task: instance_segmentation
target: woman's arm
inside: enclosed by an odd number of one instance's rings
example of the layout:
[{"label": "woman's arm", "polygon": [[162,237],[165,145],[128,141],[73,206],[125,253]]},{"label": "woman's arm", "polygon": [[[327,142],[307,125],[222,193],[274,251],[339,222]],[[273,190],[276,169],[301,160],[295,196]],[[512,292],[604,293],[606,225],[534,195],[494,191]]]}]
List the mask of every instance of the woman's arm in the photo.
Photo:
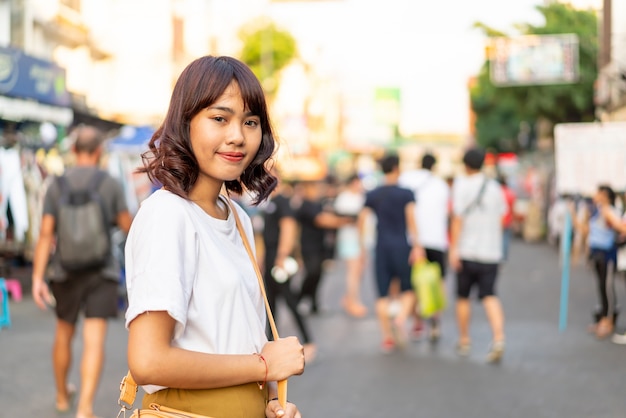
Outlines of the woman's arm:
[{"label": "woman's arm", "polygon": [[293,375],[300,375],[304,369],[304,361],[303,348],[294,336],[267,343],[260,354],[266,359],[252,353],[239,355],[221,354],[209,354],[191,351],[171,346],[176,322],[166,311],[150,311],[137,316],[129,325],[128,360],[131,373],[138,384],[143,385],[149,384],[184,389],[207,389],[225,387],[253,382],[260,383],[285,379]]},{"label": "woman's arm", "polygon": [[626,223],[614,212],[610,206],[604,206],[601,212],[604,219],[609,226],[615,230],[619,234],[626,234]]}]

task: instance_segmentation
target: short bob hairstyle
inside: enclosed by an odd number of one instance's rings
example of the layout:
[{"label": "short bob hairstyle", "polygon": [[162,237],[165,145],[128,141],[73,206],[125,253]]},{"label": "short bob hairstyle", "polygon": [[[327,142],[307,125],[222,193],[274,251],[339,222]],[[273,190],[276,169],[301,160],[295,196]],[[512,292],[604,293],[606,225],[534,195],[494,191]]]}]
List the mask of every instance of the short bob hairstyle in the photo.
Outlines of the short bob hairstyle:
[{"label": "short bob hairstyle", "polygon": [[137,172],[146,173],[152,182],[161,184],[169,191],[187,199],[189,192],[197,180],[199,172],[199,165],[191,146],[190,135],[190,122],[195,115],[215,102],[233,81],[238,84],[245,108],[259,117],[262,131],[262,138],[257,154],[239,178],[225,181],[227,191],[240,194],[246,189],[254,196],[254,205],[266,199],[276,186],[277,180],[265,167],[265,163],[273,155],[275,148],[275,141],[268,113],[264,92],[257,78],[245,64],[234,58],[225,56],[204,56],[193,61],[183,70],[174,87],[166,117],[162,124],[152,137],[148,145],[150,150],[142,154],[143,164]]}]

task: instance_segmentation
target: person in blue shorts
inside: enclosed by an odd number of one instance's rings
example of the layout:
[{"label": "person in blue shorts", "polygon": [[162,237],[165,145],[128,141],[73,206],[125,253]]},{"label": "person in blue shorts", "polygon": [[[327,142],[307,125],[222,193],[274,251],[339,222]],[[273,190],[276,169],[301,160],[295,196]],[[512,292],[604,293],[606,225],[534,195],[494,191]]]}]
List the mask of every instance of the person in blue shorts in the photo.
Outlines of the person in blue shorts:
[{"label": "person in blue shorts", "polygon": [[[403,345],[405,341],[406,323],[415,307],[415,295],[410,281],[412,264],[424,257],[424,250],[419,244],[417,226],[414,215],[415,203],[413,192],[398,186],[399,170],[399,159],[396,154],[384,156],[380,163],[384,176],[383,184],[367,193],[364,207],[358,215],[358,225],[362,257],[366,255],[365,238],[365,226],[369,216],[374,215],[377,221],[376,241],[374,255],[374,263],[378,297],[375,307],[382,334],[382,351],[386,353],[393,351],[397,345]],[[389,287],[394,279],[398,279],[400,290],[400,311],[392,321],[389,316]]]}]

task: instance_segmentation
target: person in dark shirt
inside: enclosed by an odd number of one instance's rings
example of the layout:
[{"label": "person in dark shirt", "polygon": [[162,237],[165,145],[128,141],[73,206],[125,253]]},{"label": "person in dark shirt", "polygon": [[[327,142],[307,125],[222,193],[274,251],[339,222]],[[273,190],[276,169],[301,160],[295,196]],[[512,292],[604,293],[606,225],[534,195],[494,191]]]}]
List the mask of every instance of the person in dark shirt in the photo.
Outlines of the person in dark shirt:
[{"label": "person in dark shirt", "polygon": [[305,269],[305,275],[299,295],[299,301],[309,298],[311,305],[310,312],[316,314],[319,308],[318,299],[318,290],[323,272],[323,263],[327,256],[326,237],[327,230],[340,227],[354,222],[353,217],[339,216],[331,212],[324,210],[322,199],[324,195],[323,182],[310,181],[302,183],[303,189],[303,199],[296,213],[296,218],[300,225],[300,246],[302,258]]},{"label": "person in dark shirt", "polygon": [[[398,345],[402,345],[406,342],[405,329],[407,320],[415,308],[416,298],[411,283],[411,272],[412,264],[425,257],[423,248],[419,246],[417,227],[414,214],[415,203],[413,191],[397,186],[399,174],[399,158],[396,154],[385,156],[380,162],[384,177],[384,184],[367,193],[364,207],[357,218],[363,258],[366,254],[365,241],[365,226],[368,216],[375,215],[377,223],[374,263],[378,297],[376,304],[376,310],[382,333],[382,350],[386,353],[391,352]],[[399,280],[401,309],[392,322],[389,317],[389,287],[393,279]]]},{"label": "person in dark shirt", "polygon": [[[274,268],[285,269],[285,260],[293,254],[297,236],[297,223],[285,185],[281,181],[266,204],[261,209],[261,214],[264,221],[263,233],[264,257],[262,264],[264,273],[264,279],[268,301],[276,320],[278,312],[276,305],[278,298],[282,297],[293,316],[300,331],[305,352],[305,360],[309,363],[315,358],[316,346],[312,342],[308,327],[304,319],[297,310],[298,304],[298,296],[291,290],[291,280],[283,280],[272,273]],[[273,338],[268,323],[268,338]]]}]

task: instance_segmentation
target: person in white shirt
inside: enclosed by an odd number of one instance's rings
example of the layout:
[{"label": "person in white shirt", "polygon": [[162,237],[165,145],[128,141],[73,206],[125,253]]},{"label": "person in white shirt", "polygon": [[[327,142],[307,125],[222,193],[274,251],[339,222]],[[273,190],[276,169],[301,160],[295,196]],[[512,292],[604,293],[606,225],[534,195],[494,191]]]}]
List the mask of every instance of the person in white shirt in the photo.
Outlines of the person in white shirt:
[{"label": "person in white shirt", "polygon": [[450,267],[455,270],[457,275],[457,293],[456,312],[459,335],[457,353],[462,356],[469,355],[471,344],[469,329],[471,314],[470,294],[473,287],[478,287],[478,296],[482,303],[492,331],[492,342],[487,361],[493,363],[501,361],[504,351],[504,313],[499,299],[496,295],[495,288],[499,265],[502,259],[502,216],[506,211],[506,203],[500,185],[494,180],[489,178],[481,172],[486,154],[480,149],[470,149],[465,154],[463,159],[466,175],[455,179],[452,191],[453,210],[449,254]]},{"label": "person in white shirt", "polygon": [[[237,417],[300,418],[301,414],[291,402],[280,406],[276,382],[304,372],[304,348],[295,336],[267,342],[264,301],[253,263],[244,247],[243,236],[253,243],[252,221],[240,207],[221,193],[241,194],[244,189],[254,196],[256,205],[269,196],[277,182],[265,164],[273,155],[275,144],[263,91],[258,80],[247,66],[234,58],[206,56],[197,59],[187,66],[176,83],[165,120],[149,141],[149,151],[143,154],[144,166],[138,170],[164,186],[143,202],[132,224],[126,247],[126,276],[129,302],[126,314],[126,325],[129,331],[128,350],[129,369],[136,382],[144,387],[143,409],[154,403],[200,415]],[[239,235],[233,211],[241,218],[245,235]]]},{"label": "person in white shirt", "polygon": [[[450,189],[447,183],[432,172],[437,160],[434,155],[426,152],[421,159],[421,169],[406,171],[399,177],[399,185],[413,191],[415,196],[415,215],[418,228],[420,245],[424,248],[427,260],[436,263],[440,266],[442,281],[446,275],[446,253],[448,246],[448,236]],[[434,342],[440,338],[440,315],[436,314],[429,319],[430,325],[430,339]],[[413,339],[419,339],[422,331],[421,318],[416,318],[412,333]]]}]

